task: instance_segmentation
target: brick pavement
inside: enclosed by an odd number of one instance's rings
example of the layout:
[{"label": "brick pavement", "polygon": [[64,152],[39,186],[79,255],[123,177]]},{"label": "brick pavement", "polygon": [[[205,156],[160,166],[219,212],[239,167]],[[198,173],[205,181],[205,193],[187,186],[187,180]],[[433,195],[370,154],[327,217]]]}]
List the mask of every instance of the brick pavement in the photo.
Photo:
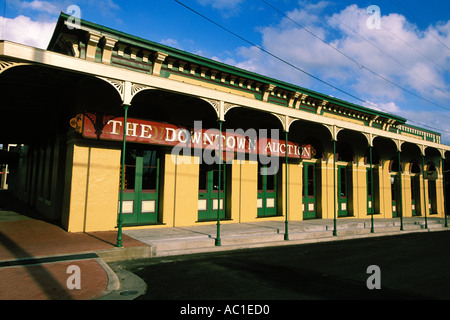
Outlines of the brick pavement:
[{"label": "brick pavement", "polygon": [[[0,300],[88,300],[101,297],[103,292],[107,289],[108,281],[108,277],[102,266],[95,259],[88,260],[46,264],[22,267],[18,267],[0,268]],[[81,285],[80,289],[68,290],[67,279],[71,274],[67,274],[67,268],[72,265],[77,265],[80,269],[80,281]]]},{"label": "brick pavement", "polygon": [[[33,211],[17,201],[4,192],[0,192],[0,300],[87,300],[100,297],[107,288],[109,279],[108,274],[97,258],[58,262],[58,256],[101,251],[115,248],[117,232],[69,233],[56,224],[49,221],[40,220]],[[67,284],[67,280],[71,275],[67,270],[70,265],[77,265],[80,269],[81,289],[69,290]],[[27,258],[42,258],[51,257],[55,258],[54,262],[29,265],[5,266],[6,262],[13,261],[19,264],[25,262]],[[126,248],[143,245],[140,241],[124,236],[122,245]]]}]

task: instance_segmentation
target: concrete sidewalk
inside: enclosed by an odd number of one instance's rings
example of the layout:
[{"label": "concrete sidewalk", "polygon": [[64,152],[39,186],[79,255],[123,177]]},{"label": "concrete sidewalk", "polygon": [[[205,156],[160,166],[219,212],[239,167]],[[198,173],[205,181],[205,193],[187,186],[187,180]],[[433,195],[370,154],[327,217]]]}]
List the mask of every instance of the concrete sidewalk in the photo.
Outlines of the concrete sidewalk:
[{"label": "concrete sidewalk", "polygon": [[[162,228],[124,231],[123,248],[116,248],[117,231],[71,234],[50,221],[45,221],[28,207],[12,198],[5,192],[0,192],[0,300],[73,300],[111,299],[118,300],[133,299],[144,293],[146,288],[142,280],[125,270],[117,269],[112,270],[107,263],[133,259],[229,250],[341,240],[365,237],[396,235],[412,232],[423,232],[449,230],[443,227],[444,219],[428,218],[428,228],[424,228],[424,217],[404,218],[404,231],[400,231],[400,219],[375,219],[374,228],[376,233],[371,233],[370,220],[342,219],[337,220],[337,236],[333,235],[333,220],[313,220],[298,222],[289,222],[289,241],[284,240],[285,227],[284,222],[264,222],[221,225],[221,246],[214,245],[217,231],[216,225],[202,225],[190,227]],[[69,289],[68,281],[73,273],[69,272],[72,265],[78,267],[81,281],[81,289]]]},{"label": "concrete sidewalk", "polygon": [[285,240],[285,221],[265,221],[249,223],[221,224],[220,231],[221,246],[216,246],[217,225],[209,225],[163,229],[131,230],[125,231],[125,234],[150,246],[154,257],[207,252],[213,252],[273,246],[293,245],[319,242],[336,241],[367,237],[374,237],[398,235],[415,232],[448,231],[450,228],[444,228],[444,218],[427,218],[427,228],[425,228],[425,217],[415,217],[411,218],[403,218],[403,230],[401,230],[401,218],[385,219],[374,219],[374,227],[372,233],[371,219],[356,219],[346,218],[337,220],[337,235],[334,234],[334,219],[320,220],[294,221],[288,221],[288,241]]}]

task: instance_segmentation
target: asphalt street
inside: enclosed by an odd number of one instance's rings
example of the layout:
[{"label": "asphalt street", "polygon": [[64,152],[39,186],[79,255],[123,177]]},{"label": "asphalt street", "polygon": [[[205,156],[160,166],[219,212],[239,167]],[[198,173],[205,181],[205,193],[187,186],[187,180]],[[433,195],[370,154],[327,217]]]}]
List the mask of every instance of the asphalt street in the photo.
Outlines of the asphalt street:
[{"label": "asphalt street", "polygon": [[[233,251],[225,252],[166,257],[124,262],[120,263],[120,267],[132,272],[147,283],[147,292],[137,299],[144,300],[199,301],[204,300],[229,301],[243,300],[247,301],[294,300],[368,300],[372,299],[407,300],[450,300],[450,232],[444,231],[342,241]],[[379,288],[368,288],[375,283]]]}]

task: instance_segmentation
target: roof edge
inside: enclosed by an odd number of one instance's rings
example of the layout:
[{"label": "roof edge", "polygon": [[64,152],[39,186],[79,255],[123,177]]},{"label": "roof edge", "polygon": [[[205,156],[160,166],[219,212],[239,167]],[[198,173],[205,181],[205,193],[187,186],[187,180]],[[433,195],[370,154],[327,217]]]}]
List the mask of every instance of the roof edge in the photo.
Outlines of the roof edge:
[{"label": "roof edge", "polygon": [[[269,83],[286,90],[303,93],[315,98],[327,101],[340,106],[345,107],[361,112],[367,113],[374,116],[380,116],[394,120],[402,124],[406,124],[407,120],[405,118],[389,113],[379,111],[366,107],[338,98],[280,80],[250,71],[191,53],[185,51],[132,35],[101,25],[86,20],[80,19],[80,25],[100,31],[101,34],[111,36],[120,41],[131,42],[149,49],[157,49],[164,53],[174,57],[182,58],[187,61],[195,63],[202,63],[210,67],[224,70],[242,77],[246,77],[252,80],[263,83]],[[61,12],[53,34],[48,46],[47,50],[52,51],[66,22],[71,16],[63,12]]]}]

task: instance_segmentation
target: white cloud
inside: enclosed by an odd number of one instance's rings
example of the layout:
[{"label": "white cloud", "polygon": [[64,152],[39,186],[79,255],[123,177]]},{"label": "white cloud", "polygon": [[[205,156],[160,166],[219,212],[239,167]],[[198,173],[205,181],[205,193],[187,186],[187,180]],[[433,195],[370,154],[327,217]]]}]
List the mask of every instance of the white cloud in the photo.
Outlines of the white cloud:
[{"label": "white cloud", "polygon": [[[328,2],[322,1],[316,4],[302,0],[300,7],[285,13],[288,17],[316,35],[315,37],[285,17],[276,24],[259,28],[262,38],[262,47],[273,54],[333,85],[348,92],[366,101],[375,101],[381,110],[437,128],[448,129],[448,124],[441,119],[449,119],[449,111],[443,109],[450,106],[450,78],[445,70],[450,68],[450,51],[441,45],[444,43],[450,48],[450,20],[429,26],[426,30],[422,30],[407,21],[404,16],[397,14],[382,15],[381,20],[382,29],[369,29],[366,24],[368,17],[365,8],[360,8],[356,5],[350,5],[341,11],[327,16]],[[236,64],[245,69],[266,75],[327,94],[336,94],[333,89],[273,58],[254,47],[243,47],[236,51],[242,59]],[[434,102],[445,107],[440,108],[428,103],[424,99]],[[353,100],[341,92],[340,97],[346,100]],[[425,111],[416,113],[417,107]],[[414,92],[415,97],[406,91]],[[316,37],[322,38],[326,44]],[[393,84],[383,79],[389,79]],[[337,51],[344,53],[348,58]]]},{"label": "white cloud", "polygon": [[364,102],[363,106],[380,111],[392,114],[397,114],[399,113],[401,108],[394,102],[380,103],[374,103],[369,101],[365,103]]},{"label": "white cloud", "polygon": [[27,2],[23,1],[19,2],[19,6],[23,9],[30,9],[42,12],[49,13],[53,13],[58,12],[58,7],[51,3],[46,1],[41,1],[35,0],[31,2]]},{"label": "white cloud", "polygon": [[0,24],[2,28],[1,34],[3,35],[3,39],[18,43],[24,44],[35,47],[45,49],[49,42],[55,28],[56,22],[46,22],[34,21],[27,17],[21,15],[13,19],[11,19],[0,17]]},{"label": "white cloud", "polygon": [[161,40],[161,43],[168,46],[182,50],[184,49],[182,47],[176,39],[168,38],[166,39]]},{"label": "white cloud", "polygon": [[[374,80],[387,98],[398,95],[398,88],[364,69],[367,68],[405,88],[417,90],[419,94],[429,95],[441,90],[445,92],[447,85],[440,66],[447,66],[450,58],[450,52],[435,44],[437,40],[428,34],[436,28],[430,27],[428,32],[421,32],[406,21],[405,17],[395,14],[382,17],[383,30],[371,30],[366,26],[367,16],[363,10],[355,5],[350,5],[342,11],[331,16],[325,16],[321,9],[325,8],[327,3],[321,1],[316,5],[309,5],[286,13],[289,18],[296,21],[318,37],[326,41],[330,47],[285,17],[276,26],[260,27],[264,49],[293,64],[325,80],[333,80],[344,85],[352,85],[358,94],[372,96],[373,88],[367,83]],[[249,51],[241,48],[239,51],[247,60],[241,63],[254,70],[265,70],[268,66],[266,59],[248,55]],[[439,27],[439,34],[433,32],[445,42],[450,38],[450,22]],[[272,76],[296,80],[295,70],[288,75],[277,72],[277,68],[272,68]],[[429,82],[433,85],[431,90]],[[351,58],[347,58],[341,52]]]},{"label": "white cloud", "polygon": [[228,18],[239,15],[243,6],[242,7],[242,3],[246,0],[197,0],[198,3],[204,6],[209,6],[214,9],[220,12],[220,15],[225,18]]},{"label": "white cloud", "polygon": [[216,9],[220,10],[227,9],[235,9],[238,5],[244,1],[245,0],[198,0],[199,3],[204,6],[211,6]]}]

